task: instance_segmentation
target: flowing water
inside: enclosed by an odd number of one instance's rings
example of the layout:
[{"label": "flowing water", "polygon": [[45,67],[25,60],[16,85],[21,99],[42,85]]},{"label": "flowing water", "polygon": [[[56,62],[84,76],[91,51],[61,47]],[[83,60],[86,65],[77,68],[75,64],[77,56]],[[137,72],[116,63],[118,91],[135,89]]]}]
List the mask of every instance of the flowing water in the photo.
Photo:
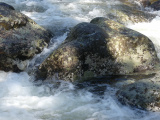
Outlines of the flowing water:
[{"label": "flowing water", "polygon": [[[106,84],[94,86],[87,85],[83,88],[78,88],[74,85],[68,82],[63,81],[57,82],[53,77],[52,84],[46,82],[42,84],[41,81],[33,82],[33,76],[29,76],[26,72],[19,73],[7,72],[0,71],[0,120],[159,120],[160,116],[160,113],[156,112],[153,113],[135,109],[122,105],[116,100],[115,95],[116,89]],[[120,4],[120,2],[113,0],[0,0],[0,2],[4,2],[8,3],[12,5],[19,11],[25,14],[50,31],[55,34],[50,43],[50,47],[45,49],[41,54],[37,55],[34,59],[30,61],[29,68],[36,66],[42,61],[44,56],[46,56],[60,44],[65,39],[70,28],[81,22],[88,22],[92,19],[96,17],[106,16],[107,11],[112,4]],[[160,41],[159,43],[160,35],[159,37],[160,31],[159,27],[160,25],[160,17],[156,17],[153,21],[149,23],[145,23],[129,24],[127,26],[144,34],[150,38],[155,45],[157,52],[159,59],[160,57]],[[160,15],[160,11],[151,11],[158,15]],[[97,93],[92,91],[101,91]]]}]

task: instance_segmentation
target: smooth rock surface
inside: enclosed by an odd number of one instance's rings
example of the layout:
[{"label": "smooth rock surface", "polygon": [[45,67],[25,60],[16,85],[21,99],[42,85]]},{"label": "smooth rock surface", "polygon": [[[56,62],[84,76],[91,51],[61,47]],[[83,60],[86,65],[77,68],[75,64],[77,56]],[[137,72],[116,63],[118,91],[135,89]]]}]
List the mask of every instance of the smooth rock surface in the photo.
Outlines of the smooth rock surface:
[{"label": "smooth rock surface", "polygon": [[13,71],[17,72],[25,69],[26,65],[26,60],[30,59],[31,58],[36,54],[40,53],[43,49],[43,48],[48,46],[49,41],[52,36],[49,32],[37,24],[32,20],[23,14],[19,12],[15,11],[13,7],[4,3],[0,3],[0,51],[0,70],[9,71]]}]

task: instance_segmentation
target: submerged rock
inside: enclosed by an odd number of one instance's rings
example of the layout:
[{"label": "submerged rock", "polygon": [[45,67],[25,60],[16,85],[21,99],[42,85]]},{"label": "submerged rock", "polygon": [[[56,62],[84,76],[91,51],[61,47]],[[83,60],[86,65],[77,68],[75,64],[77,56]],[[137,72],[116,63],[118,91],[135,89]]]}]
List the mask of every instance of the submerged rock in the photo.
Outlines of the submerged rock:
[{"label": "submerged rock", "polygon": [[[47,31],[43,28],[37,24],[32,20],[23,14],[19,12],[15,11],[13,7],[9,5],[4,3],[0,3],[0,50],[0,70],[8,71],[12,71],[11,70],[16,72],[24,69],[26,64],[25,60],[27,60],[31,58],[36,54],[41,52],[44,47],[47,47],[48,44],[47,43],[49,42],[52,35]],[[22,63],[22,65],[18,64],[21,63]]]},{"label": "submerged rock", "polygon": [[[158,7],[160,5],[157,4],[159,0],[136,0],[144,7],[150,7],[153,5],[151,4],[155,4],[153,6],[154,6]],[[119,0],[122,1],[129,1],[127,0]]]},{"label": "submerged rock", "polygon": [[152,111],[160,111],[160,80],[159,76],[155,76],[154,78],[150,79],[145,79],[134,82],[121,88],[117,93],[117,97],[121,103],[132,106],[142,109]]},{"label": "submerged rock", "polygon": [[159,59],[157,57],[153,43],[145,36],[133,30],[127,28],[123,25],[109,19],[103,18],[95,18],[89,23],[81,23],[77,25],[73,28],[63,44],[58,47],[39,67],[38,75],[42,78],[53,77],[51,76],[56,75],[57,79],[60,79],[72,81],[77,81],[89,80],[93,78],[97,78],[109,75],[119,75],[140,74],[149,70],[149,73],[154,72],[151,70],[156,70],[158,66]]}]

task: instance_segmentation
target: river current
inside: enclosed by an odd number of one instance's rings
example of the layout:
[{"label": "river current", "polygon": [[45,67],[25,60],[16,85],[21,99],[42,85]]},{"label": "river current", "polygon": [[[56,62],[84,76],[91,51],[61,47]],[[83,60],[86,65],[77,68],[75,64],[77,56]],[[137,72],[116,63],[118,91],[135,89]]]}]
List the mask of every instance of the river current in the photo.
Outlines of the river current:
[{"label": "river current", "polygon": [[[33,82],[35,76],[30,76],[25,72],[20,73],[6,72],[0,71],[0,120],[159,120],[160,116],[160,113],[156,112],[148,112],[132,108],[122,105],[117,101],[115,97],[115,93],[117,89],[105,84],[94,86],[87,86],[79,88],[71,83],[62,81],[58,82],[53,78],[52,83],[44,82],[42,85],[41,81]],[[51,40],[49,48],[45,48],[43,52],[35,57],[35,58],[29,61],[29,69],[32,67],[37,66],[44,56],[46,56],[60,44],[64,41],[70,28],[81,22],[88,22],[92,19],[96,17],[105,17],[108,9],[106,11],[106,6],[109,8],[111,4],[122,4],[115,0],[0,0],[0,2],[5,2],[10,4],[14,6],[16,10],[20,11],[34,20],[40,25],[51,31],[55,35]],[[159,30],[160,22],[160,11],[155,11],[148,9],[151,12],[157,14],[157,17],[149,23],[142,23],[132,24],[130,23],[125,26],[138,31],[149,37],[153,42],[155,46],[159,59],[160,57],[160,28]],[[99,91],[101,87],[105,93],[101,94],[92,91]]]}]

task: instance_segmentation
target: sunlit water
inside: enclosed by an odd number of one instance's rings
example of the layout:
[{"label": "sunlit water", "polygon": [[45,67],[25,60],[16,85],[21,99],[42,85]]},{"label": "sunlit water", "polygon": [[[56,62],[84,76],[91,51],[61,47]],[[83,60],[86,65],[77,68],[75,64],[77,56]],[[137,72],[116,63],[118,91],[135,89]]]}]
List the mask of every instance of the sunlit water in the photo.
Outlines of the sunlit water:
[{"label": "sunlit water", "polygon": [[[116,89],[106,84],[97,86],[87,86],[80,88],[68,82],[62,81],[58,83],[53,77],[52,84],[46,82],[42,84],[42,81],[33,82],[33,76],[29,76],[26,72],[19,73],[19,74],[10,72],[8,73],[0,71],[0,120],[159,120],[160,116],[160,113],[155,113],[147,112],[127,107],[122,105],[116,100],[115,95]],[[36,66],[43,60],[44,56],[46,56],[52,51],[60,44],[64,41],[70,28],[81,22],[88,22],[92,19],[96,17],[106,16],[106,6],[108,7],[112,4],[120,4],[120,2],[113,0],[47,0],[0,0],[0,2],[6,2],[14,6],[18,10],[35,20],[39,24],[48,29],[56,35],[51,39],[50,48],[45,48],[43,52],[30,61],[29,68]],[[160,22],[159,16],[149,23],[140,23],[129,25],[127,26],[144,34],[150,38],[155,45],[159,59],[160,57],[160,28],[159,30]],[[96,92],[103,88],[104,93]],[[156,13],[158,16],[160,13],[158,10]]]}]

